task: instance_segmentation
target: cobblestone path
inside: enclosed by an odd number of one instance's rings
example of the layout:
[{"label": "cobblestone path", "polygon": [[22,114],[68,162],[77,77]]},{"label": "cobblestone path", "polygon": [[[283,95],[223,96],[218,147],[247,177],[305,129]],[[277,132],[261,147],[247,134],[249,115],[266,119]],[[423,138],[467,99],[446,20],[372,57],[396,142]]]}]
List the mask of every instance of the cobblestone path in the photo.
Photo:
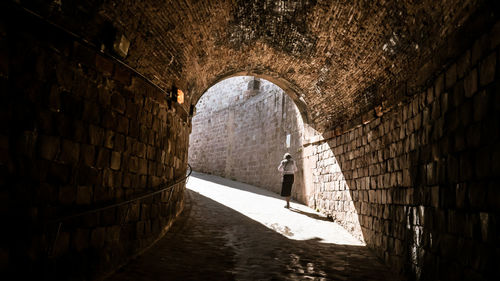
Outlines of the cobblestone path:
[{"label": "cobblestone path", "polygon": [[157,244],[114,274],[107,280],[295,280],[397,280],[387,267],[383,265],[363,244],[352,237],[342,228],[307,207],[293,202],[290,210],[283,208],[284,202],[276,194],[248,185],[209,175],[194,173],[187,184],[185,209],[169,231]]}]

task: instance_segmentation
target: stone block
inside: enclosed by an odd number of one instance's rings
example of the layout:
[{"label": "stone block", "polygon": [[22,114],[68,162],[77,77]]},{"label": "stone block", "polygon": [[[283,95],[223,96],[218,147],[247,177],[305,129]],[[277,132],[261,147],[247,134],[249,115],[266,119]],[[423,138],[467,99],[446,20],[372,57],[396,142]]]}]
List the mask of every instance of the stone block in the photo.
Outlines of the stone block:
[{"label": "stone block", "polygon": [[104,142],[104,147],[111,149],[112,149],[114,145],[115,133],[115,132],[111,130],[107,130],[105,131]]},{"label": "stone block", "polygon": [[472,65],[476,64],[485,54],[488,49],[489,45],[489,37],[485,34],[479,38],[479,39],[474,42],[471,52],[471,61]]},{"label": "stone block", "polygon": [[107,129],[116,130],[117,124],[117,114],[113,111],[107,110],[105,111],[104,111],[102,119],[102,127]]},{"label": "stone block", "polygon": [[133,120],[137,119],[137,117],[139,113],[139,105],[130,101],[127,101],[126,111],[125,115]]},{"label": "stone block", "polygon": [[146,144],[141,142],[137,142],[135,148],[135,153],[138,157],[142,158],[146,157],[147,147],[147,145]]},{"label": "stone block", "polygon": [[[491,174],[491,151],[490,147],[486,147],[481,149],[475,153],[475,174],[478,179],[484,179],[490,176]],[[498,159],[494,160],[498,162]],[[472,171],[472,166],[471,169]]]},{"label": "stone block", "polygon": [[468,199],[469,197],[470,206],[474,209],[479,210],[484,208],[486,202],[486,198],[487,192],[488,187],[486,183],[472,183],[468,185]]},{"label": "stone block", "polygon": [[492,182],[488,184],[487,201],[487,203],[488,209],[498,213],[500,210],[500,200],[497,199],[500,198],[500,182]]},{"label": "stone block", "polygon": [[488,96],[486,92],[487,91],[481,91],[480,93],[475,96],[474,97],[474,103],[473,107],[474,117],[474,121],[480,121],[486,118],[486,117],[488,113]]},{"label": "stone block", "polygon": [[103,144],[104,138],[104,129],[101,128],[93,125],[90,125],[89,128],[89,138],[90,144],[98,146],[100,146]]},{"label": "stone block", "polygon": [[76,197],[77,190],[75,186],[64,185],[59,188],[58,199],[59,197],[59,202],[63,205],[69,205],[73,203],[75,201]]},{"label": "stone block", "polygon": [[500,145],[497,144],[492,147],[492,156],[493,162],[492,160],[492,165],[491,169],[493,174],[498,175],[500,174],[500,161],[497,160],[500,159]]},{"label": "stone block", "polygon": [[98,54],[96,55],[95,56],[95,65],[96,69],[104,75],[106,76],[110,76],[113,74],[114,70],[114,63],[110,60]]},{"label": "stone block", "polygon": [[459,59],[457,63],[457,72],[458,78],[463,78],[470,68],[471,62],[471,54],[470,50],[467,50]]},{"label": "stone block", "polygon": [[111,169],[115,170],[119,170],[120,169],[121,161],[121,153],[117,152],[112,152],[111,157],[111,166],[110,164]]},{"label": "stone block", "polygon": [[72,236],[71,247],[77,251],[77,252],[81,252],[83,250],[88,248],[90,240],[90,232],[88,229],[82,228],[78,228],[74,233]]},{"label": "stone block", "polygon": [[100,115],[101,117],[100,110],[100,106],[93,102],[89,102],[85,101],[83,105],[83,109],[82,118],[85,121],[87,121],[92,124],[99,124],[100,122]]},{"label": "stone block", "polygon": [[48,183],[61,184],[66,184],[69,182],[70,176],[70,168],[67,166],[62,164],[51,162],[50,164],[49,162],[49,167],[47,173],[47,181]]},{"label": "stone block", "polygon": [[445,79],[445,84],[447,89],[448,89],[454,86],[454,85],[457,80],[457,68],[455,63],[454,63],[447,69]]},{"label": "stone block", "polygon": [[117,121],[117,125],[116,130],[118,133],[123,133],[121,134],[127,135],[129,130],[129,119],[123,116],[119,116]]},{"label": "stone block", "polygon": [[122,134],[117,134],[115,135],[114,144],[114,149],[119,152],[121,152],[125,151],[125,136]]},{"label": "stone block", "polygon": [[63,255],[67,253],[69,249],[70,243],[70,233],[68,232],[60,232],[57,238],[54,243],[54,247],[52,251],[53,256],[58,257]]},{"label": "stone block", "polygon": [[77,189],[76,204],[79,205],[87,205],[91,203],[92,197],[92,186],[78,186]]},{"label": "stone block", "polygon": [[145,222],[143,221],[138,221],[136,224],[136,236],[138,237],[142,237],[144,235],[145,231]]},{"label": "stone block", "polygon": [[474,158],[473,154],[468,151],[465,151],[459,155],[459,181],[468,181],[472,179],[474,175]]},{"label": "stone block", "polygon": [[493,52],[480,63],[479,68],[479,81],[481,86],[483,86],[488,85],[488,84],[493,82],[495,78],[496,62],[497,61],[496,54],[497,53]]},{"label": "stone block", "polygon": [[72,139],[76,142],[81,143],[87,143],[88,141],[88,129],[86,124],[82,121],[78,120],[74,120],[73,123],[73,134],[74,138]]},{"label": "stone block", "polygon": [[72,68],[70,66],[68,62],[62,61],[57,64],[55,68],[56,75],[57,81],[60,87],[66,91],[70,91],[72,87],[74,78],[74,72]]},{"label": "stone block", "polygon": [[139,159],[139,168],[138,173],[142,175],[146,175],[147,173],[148,166],[147,161],[146,159]]},{"label": "stone block", "polygon": [[88,166],[94,166],[95,162],[95,148],[93,145],[89,145],[83,144],[80,147],[80,151],[81,153],[80,158],[81,162]]},{"label": "stone block", "polygon": [[139,159],[137,157],[133,156],[131,156],[129,160],[129,171],[133,173],[137,173],[139,170]]},{"label": "stone block", "polygon": [[59,159],[61,162],[66,163],[72,164],[77,163],[79,159],[80,149],[80,145],[77,143],[67,140],[63,140],[62,143],[62,148],[61,153]]},{"label": "stone block", "polygon": [[464,85],[465,97],[469,98],[471,97],[477,92],[478,88],[478,79],[477,68],[475,68],[470,71],[470,73],[465,77],[464,81]]},{"label": "stone block", "polygon": [[460,106],[463,102],[465,97],[464,83],[463,80],[459,80],[461,81],[456,82],[454,86],[453,87],[452,101],[452,105],[456,107]]},{"label": "stone block", "polygon": [[104,227],[98,227],[94,229],[93,229],[91,233],[90,242],[91,247],[97,249],[99,249],[103,247],[104,246],[105,238],[105,234],[106,228]]},{"label": "stone block", "polygon": [[118,243],[120,239],[120,232],[121,228],[119,225],[115,225],[106,228],[106,236],[105,241],[108,243]]},{"label": "stone block", "polygon": [[431,199],[431,206],[438,209],[439,205],[440,190],[439,186],[432,186],[434,187],[430,187]]},{"label": "stone block", "polygon": [[110,152],[108,149],[104,148],[100,148],[97,155],[96,166],[98,168],[108,168],[110,164]]},{"label": "stone block", "polygon": [[115,70],[114,72],[113,79],[122,83],[123,85],[128,86],[131,84],[131,74],[129,70],[124,67],[119,65],[115,65]]},{"label": "stone block", "polygon": [[118,93],[116,93],[111,96],[111,105],[114,110],[122,114],[124,114],[126,109],[126,105],[124,97],[120,94]]},{"label": "stone block", "polygon": [[117,208],[111,208],[100,212],[100,221],[102,225],[113,225],[117,223]]},{"label": "stone block", "polygon": [[54,137],[50,136],[41,135],[38,137],[40,146],[39,144],[40,157],[47,160],[54,160],[57,154],[59,153],[60,149],[60,140],[58,137]]},{"label": "stone block", "polygon": [[60,96],[61,102],[61,112],[76,119],[81,119],[83,110],[82,101],[80,98],[76,97],[71,93],[64,91],[63,91]]}]

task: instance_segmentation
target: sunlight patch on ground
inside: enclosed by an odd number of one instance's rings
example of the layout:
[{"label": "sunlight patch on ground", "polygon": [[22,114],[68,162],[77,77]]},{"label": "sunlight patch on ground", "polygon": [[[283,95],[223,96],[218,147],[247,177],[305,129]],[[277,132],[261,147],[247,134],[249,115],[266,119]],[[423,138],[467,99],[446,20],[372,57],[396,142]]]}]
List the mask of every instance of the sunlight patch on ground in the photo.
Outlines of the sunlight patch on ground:
[{"label": "sunlight patch on ground", "polygon": [[339,225],[326,219],[325,217],[306,206],[295,202],[291,202],[291,209],[284,208],[285,202],[279,195],[257,187],[211,175],[193,172],[187,184],[187,188],[224,205],[260,223],[290,239],[299,240],[304,240],[317,239],[323,243],[332,243],[346,245],[360,245],[364,246],[365,244],[355,238]]}]

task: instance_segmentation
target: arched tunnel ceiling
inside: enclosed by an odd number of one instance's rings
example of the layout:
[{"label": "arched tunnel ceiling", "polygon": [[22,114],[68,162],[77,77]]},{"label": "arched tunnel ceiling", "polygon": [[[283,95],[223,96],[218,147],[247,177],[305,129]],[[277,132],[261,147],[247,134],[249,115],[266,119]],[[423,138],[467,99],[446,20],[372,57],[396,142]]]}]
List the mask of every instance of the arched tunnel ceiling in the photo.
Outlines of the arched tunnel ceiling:
[{"label": "arched tunnel ceiling", "polygon": [[318,1],[230,0],[210,1],[194,0],[174,1],[136,0],[75,1],[61,0],[48,5],[38,1],[20,1],[24,5],[94,42],[101,40],[103,26],[109,23],[132,42],[125,61],[162,87],[169,88],[174,83],[187,91],[190,102],[195,103],[207,88],[223,78],[237,74],[249,74],[261,76],[279,85],[306,109],[309,121],[320,130],[331,128],[351,118],[367,112],[383,102],[395,104],[404,94],[392,90],[396,84],[407,81],[441,44],[477,10],[488,2],[480,0],[364,1]]}]

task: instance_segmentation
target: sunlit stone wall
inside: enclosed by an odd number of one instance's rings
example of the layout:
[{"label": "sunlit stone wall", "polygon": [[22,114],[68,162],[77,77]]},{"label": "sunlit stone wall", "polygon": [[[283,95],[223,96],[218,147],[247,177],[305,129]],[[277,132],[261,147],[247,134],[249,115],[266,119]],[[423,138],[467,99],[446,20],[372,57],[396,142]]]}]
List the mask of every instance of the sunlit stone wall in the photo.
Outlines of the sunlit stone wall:
[{"label": "sunlit stone wall", "polygon": [[[301,144],[303,127],[299,112],[289,97],[277,86],[265,80],[255,80],[251,76],[229,78],[219,83],[208,90],[197,104],[196,113],[192,120],[192,132],[190,136],[189,162],[194,170],[217,175],[265,188],[278,193],[281,188],[281,177],[276,169],[285,152],[290,152],[297,161],[298,166],[303,167],[300,160],[302,156]],[[297,175],[293,191],[294,197],[304,202],[302,169]],[[289,135],[289,147],[287,147],[287,135]]]}]

